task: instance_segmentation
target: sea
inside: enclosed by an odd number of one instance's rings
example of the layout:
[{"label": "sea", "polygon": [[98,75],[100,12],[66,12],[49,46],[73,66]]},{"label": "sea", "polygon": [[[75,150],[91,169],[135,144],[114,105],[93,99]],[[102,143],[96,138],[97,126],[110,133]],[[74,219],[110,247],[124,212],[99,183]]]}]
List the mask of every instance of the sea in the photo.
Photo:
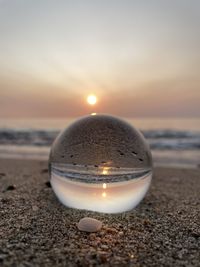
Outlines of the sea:
[{"label": "sea", "polygon": [[[156,166],[190,168],[200,168],[200,118],[123,118],[142,132],[150,146],[153,158],[154,166]],[[10,158],[31,159],[48,160],[50,149],[53,142],[56,137],[62,130],[70,125],[70,124],[78,118],[71,118],[31,119],[23,119],[0,119],[0,158]]]}]

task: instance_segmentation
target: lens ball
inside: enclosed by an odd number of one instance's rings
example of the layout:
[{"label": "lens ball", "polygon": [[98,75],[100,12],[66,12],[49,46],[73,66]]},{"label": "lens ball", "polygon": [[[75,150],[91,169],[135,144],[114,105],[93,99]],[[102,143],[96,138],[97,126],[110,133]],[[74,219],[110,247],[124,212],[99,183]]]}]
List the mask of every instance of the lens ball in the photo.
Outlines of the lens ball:
[{"label": "lens ball", "polygon": [[150,149],[143,136],[138,130],[123,120],[116,117],[105,115],[97,115],[93,116],[86,116],[74,122],[57,137],[52,146],[49,159],[50,177],[50,181],[53,189],[59,200],[65,205],[69,207],[108,213],[115,213],[122,212],[133,209],[144,197],[150,185],[152,176],[152,159]]}]

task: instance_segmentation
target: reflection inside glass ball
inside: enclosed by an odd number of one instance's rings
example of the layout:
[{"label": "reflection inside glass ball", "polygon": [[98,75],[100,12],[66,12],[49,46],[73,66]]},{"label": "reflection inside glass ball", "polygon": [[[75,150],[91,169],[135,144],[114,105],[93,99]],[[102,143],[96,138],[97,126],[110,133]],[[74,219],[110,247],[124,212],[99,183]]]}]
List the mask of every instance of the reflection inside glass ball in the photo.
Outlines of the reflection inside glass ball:
[{"label": "reflection inside glass ball", "polygon": [[108,213],[116,213],[130,210],[136,206],[144,197],[149,187],[152,176],[152,159],[150,150],[144,138],[140,132],[126,122],[116,117],[105,115],[96,115],[81,118],[68,127],[57,137],[52,146],[49,162],[51,184],[54,191],[60,201],[66,206],[76,208]]}]

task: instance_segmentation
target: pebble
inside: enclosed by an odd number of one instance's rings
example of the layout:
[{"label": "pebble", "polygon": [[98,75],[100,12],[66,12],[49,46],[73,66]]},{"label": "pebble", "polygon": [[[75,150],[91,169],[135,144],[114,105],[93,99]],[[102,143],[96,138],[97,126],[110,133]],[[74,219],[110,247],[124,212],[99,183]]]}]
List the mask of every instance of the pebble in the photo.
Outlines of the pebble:
[{"label": "pebble", "polygon": [[102,227],[102,222],[96,219],[88,217],[84,217],[86,218],[82,218],[79,222],[77,226],[80,231],[90,232],[90,233],[99,231]]},{"label": "pebble", "polygon": [[101,244],[101,248],[106,250],[110,248],[108,246],[103,244],[102,246]]},{"label": "pebble", "polygon": [[43,169],[42,168],[41,173],[48,173],[48,169]]},{"label": "pebble", "polygon": [[117,234],[120,236],[123,236],[124,235],[123,231],[121,231]]},{"label": "pebble", "polygon": [[47,187],[51,188],[51,184],[48,180],[45,184]]},{"label": "pebble", "polygon": [[11,191],[16,189],[16,186],[14,185],[9,185],[8,187],[7,185],[6,191]]}]

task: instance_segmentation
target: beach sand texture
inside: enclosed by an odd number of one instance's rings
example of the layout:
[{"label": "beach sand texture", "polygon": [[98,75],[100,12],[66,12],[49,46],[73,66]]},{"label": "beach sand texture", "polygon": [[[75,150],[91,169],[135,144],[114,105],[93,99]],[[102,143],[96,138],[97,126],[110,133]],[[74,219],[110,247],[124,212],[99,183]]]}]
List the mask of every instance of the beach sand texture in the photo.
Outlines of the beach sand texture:
[{"label": "beach sand texture", "polygon": [[[17,160],[6,160],[0,159],[0,183],[1,187],[0,198],[0,266],[200,266],[200,170],[156,168],[154,174],[152,184],[146,197],[135,210],[126,213],[113,215],[103,214],[66,208],[58,202],[50,186],[46,161]],[[76,225],[79,220],[87,216],[103,221],[103,228],[97,233],[85,233],[78,230]]]}]

